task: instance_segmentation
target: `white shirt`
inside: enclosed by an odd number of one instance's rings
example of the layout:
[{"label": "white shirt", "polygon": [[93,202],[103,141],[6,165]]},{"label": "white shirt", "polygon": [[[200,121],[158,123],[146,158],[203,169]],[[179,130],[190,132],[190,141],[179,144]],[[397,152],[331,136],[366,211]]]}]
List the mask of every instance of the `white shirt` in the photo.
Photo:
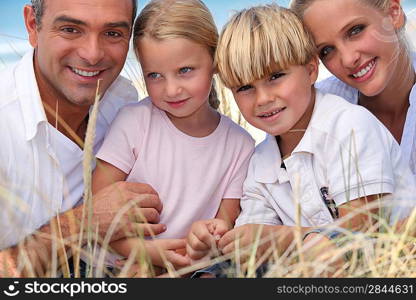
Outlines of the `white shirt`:
[{"label": "white shirt", "polygon": [[[0,249],[14,245],[46,223],[54,216],[73,207],[81,200],[83,191],[82,162],[82,150],[48,123],[40,97],[34,72],[33,63],[33,51],[29,51],[15,66],[0,72],[0,134],[1,138],[0,157],[0,222]],[[109,88],[100,103],[94,150],[95,154],[101,145],[105,134],[120,107],[129,102],[138,101],[137,91],[128,80],[119,77]]]},{"label": "white shirt", "polygon": [[[409,103],[410,105],[408,109],[404,126],[400,146],[405,161],[407,161],[413,174],[416,174],[416,83],[412,88],[409,97]],[[314,86],[324,93],[331,93],[339,96],[354,104],[358,104],[358,100],[359,94],[358,90],[346,84],[333,76],[331,77],[319,82]],[[413,53],[413,66],[416,70],[416,53]]]},{"label": "white shirt", "polygon": [[[369,112],[361,106],[353,105],[334,95],[317,93],[313,114],[304,136],[288,158],[284,160],[285,169],[281,167],[282,160],[278,146],[274,136],[269,136],[257,147],[251,159],[241,201],[242,212],[236,222],[236,226],[247,224],[296,225],[296,203],[294,199],[298,199],[301,209],[301,226],[320,226],[334,222],[333,218],[323,200],[322,188],[327,188],[329,193],[328,199],[333,199],[337,206],[360,197],[377,194],[394,194],[395,205],[401,200],[412,199],[414,207],[415,182],[407,165],[400,155],[400,147],[385,127]],[[394,209],[394,217],[402,217],[403,211]]]}]

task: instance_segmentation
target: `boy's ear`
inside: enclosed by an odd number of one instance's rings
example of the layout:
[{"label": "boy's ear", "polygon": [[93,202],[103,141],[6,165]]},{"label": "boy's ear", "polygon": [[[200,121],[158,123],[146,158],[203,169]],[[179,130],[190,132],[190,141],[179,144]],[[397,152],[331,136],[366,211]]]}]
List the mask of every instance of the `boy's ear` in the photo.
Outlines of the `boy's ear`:
[{"label": "boy's ear", "polygon": [[37,47],[38,39],[38,32],[33,7],[29,5],[25,5],[23,10],[24,16],[24,20],[25,24],[28,34],[29,41],[32,47],[35,48]]},{"label": "boy's ear", "polygon": [[392,21],[393,27],[397,30],[401,29],[405,24],[406,20],[406,17],[400,3],[402,1],[400,0],[390,0],[390,5],[388,13]]},{"label": "boy's ear", "polygon": [[314,56],[306,65],[306,67],[308,71],[311,85],[315,83],[318,77],[319,69],[319,61],[317,56]]}]

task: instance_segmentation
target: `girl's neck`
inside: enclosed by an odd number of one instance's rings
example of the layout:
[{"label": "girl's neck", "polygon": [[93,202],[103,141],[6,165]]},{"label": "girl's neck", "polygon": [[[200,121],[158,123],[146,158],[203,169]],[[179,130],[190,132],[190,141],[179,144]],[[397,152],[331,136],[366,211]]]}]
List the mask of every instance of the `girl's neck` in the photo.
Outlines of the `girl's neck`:
[{"label": "girl's neck", "polygon": [[196,111],[190,115],[185,117],[176,117],[166,112],[173,125],[179,130],[188,135],[194,137],[202,138],[207,136],[213,133],[218,126],[220,119],[220,114],[210,106],[209,106],[208,102],[203,105]]},{"label": "girl's neck", "polygon": [[368,97],[360,93],[359,96],[358,103],[366,108],[371,112],[386,126],[400,144],[400,142],[409,105],[409,98],[412,88],[416,81],[416,77],[411,58],[407,54],[403,53],[398,60],[398,63],[395,69],[395,74],[392,75],[391,83],[379,94],[375,96]]}]

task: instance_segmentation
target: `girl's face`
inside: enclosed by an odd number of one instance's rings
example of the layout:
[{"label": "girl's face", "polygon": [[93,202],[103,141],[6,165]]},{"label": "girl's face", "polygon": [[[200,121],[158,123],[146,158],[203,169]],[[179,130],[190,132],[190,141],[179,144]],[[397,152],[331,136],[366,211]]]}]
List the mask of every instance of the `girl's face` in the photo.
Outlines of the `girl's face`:
[{"label": "girl's face", "polygon": [[199,114],[204,112],[209,109],[208,97],[211,89],[213,73],[214,73],[213,60],[207,48],[190,40],[181,38],[175,38],[160,40],[147,37],[143,37],[138,42],[137,49],[145,81],[146,87],[154,105],[166,112],[173,122],[178,118],[182,119],[187,118],[198,118]]},{"label": "girl's face", "polygon": [[318,0],[309,6],[304,15],[304,22],[312,33],[317,47],[319,56],[328,70],[345,83],[357,89],[363,94],[370,97],[378,95],[389,85],[401,80],[397,66],[400,52],[400,46],[396,30],[403,26],[403,18],[399,0],[391,0],[390,9],[385,12],[365,4],[363,0]]}]

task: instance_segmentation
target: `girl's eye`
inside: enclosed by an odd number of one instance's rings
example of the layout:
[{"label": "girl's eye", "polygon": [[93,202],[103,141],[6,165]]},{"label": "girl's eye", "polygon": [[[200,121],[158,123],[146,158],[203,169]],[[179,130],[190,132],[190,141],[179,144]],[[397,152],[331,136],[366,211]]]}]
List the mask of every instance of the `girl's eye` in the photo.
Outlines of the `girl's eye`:
[{"label": "girl's eye", "polygon": [[271,82],[273,80],[275,80],[285,75],[285,73],[278,72],[273,74],[272,74],[270,78]]},{"label": "girl's eye", "polygon": [[190,67],[182,67],[184,68],[180,68],[179,73],[182,74],[188,73],[194,69]]},{"label": "girl's eye", "polygon": [[333,49],[334,48],[330,46],[326,46],[322,48],[319,52],[319,56],[321,59],[325,59],[330,53]]},{"label": "girl's eye", "polygon": [[250,85],[246,85],[242,86],[238,88],[237,88],[236,92],[238,93],[246,91],[252,88],[252,86]]},{"label": "girl's eye", "polygon": [[152,72],[153,73],[149,73],[147,76],[148,78],[153,79],[157,79],[161,77],[162,76],[158,73]]},{"label": "girl's eye", "polygon": [[354,26],[349,30],[348,35],[350,36],[354,36],[358,34],[363,31],[363,29],[366,27],[363,25],[357,25],[355,26]]}]

